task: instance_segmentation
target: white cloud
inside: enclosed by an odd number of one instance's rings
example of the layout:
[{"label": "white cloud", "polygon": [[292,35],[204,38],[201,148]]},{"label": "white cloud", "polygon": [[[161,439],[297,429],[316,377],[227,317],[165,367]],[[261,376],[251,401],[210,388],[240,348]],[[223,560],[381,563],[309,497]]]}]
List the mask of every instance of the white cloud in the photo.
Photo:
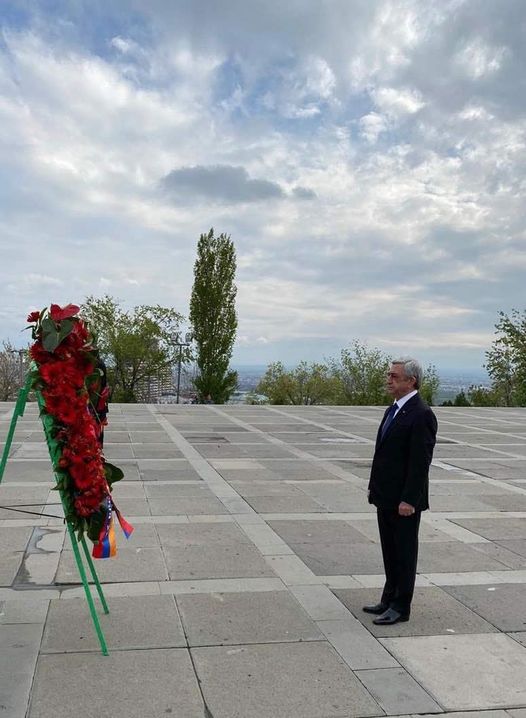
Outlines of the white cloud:
[{"label": "white cloud", "polygon": [[[416,346],[462,348],[479,363],[499,310],[521,305],[526,251],[523,204],[526,155],[521,43],[517,39],[518,18],[509,11],[481,8],[474,25],[472,4],[453,0],[406,0],[400,2],[336,0],[328,5],[306,1],[300,6],[263,3],[256,15],[237,0],[214,5],[196,0],[193,4],[132,1],[133,24],[118,2],[112,9],[111,33],[106,31],[102,6],[95,22],[86,3],[76,3],[69,18],[41,15],[36,22],[6,29],[0,56],[0,120],[7,140],[0,144],[1,180],[6,195],[0,207],[1,305],[9,308],[1,331],[14,337],[29,305],[42,306],[52,301],[81,301],[85,294],[109,292],[130,305],[156,301],[186,311],[197,237],[211,226],[231,234],[238,251],[240,346],[246,357],[279,355],[290,344],[297,359],[318,356],[326,342],[341,346],[354,337],[388,345],[402,331]],[[159,192],[162,178],[195,167],[190,200]],[[230,201],[254,187],[252,181],[261,181],[282,199],[265,202]],[[212,167],[223,169],[214,175],[214,197],[205,191]]]},{"label": "white cloud", "polygon": [[414,89],[406,88],[400,88],[380,87],[375,89],[371,93],[377,107],[382,111],[396,117],[402,116],[408,114],[414,114],[424,107],[425,103],[422,98],[421,93]]},{"label": "white cloud", "polygon": [[492,47],[485,44],[480,38],[476,38],[472,41],[467,43],[465,47],[457,54],[455,58],[457,62],[470,78],[477,80],[487,75],[495,73],[499,70],[507,54],[506,48],[502,47]]},{"label": "white cloud", "polygon": [[381,133],[387,130],[388,126],[386,118],[376,112],[372,112],[360,118],[360,133],[369,143],[374,144]]}]

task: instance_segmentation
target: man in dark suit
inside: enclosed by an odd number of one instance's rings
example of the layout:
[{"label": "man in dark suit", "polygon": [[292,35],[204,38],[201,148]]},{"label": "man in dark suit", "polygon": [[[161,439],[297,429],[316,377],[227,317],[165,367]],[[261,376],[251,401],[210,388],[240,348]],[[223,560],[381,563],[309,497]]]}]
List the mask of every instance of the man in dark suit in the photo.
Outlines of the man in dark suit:
[{"label": "man in dark suit", "polygon": [[387,391],[396,400],[387,410],[379,427],[370,478],[368,496],[369,502],[377,506],[377,515],[386,580],[379,604],[362,607],[365,612],[378,615],[372,622],[378,625],[388,625],[409,619],[416,575],[418,548],[418,535],[421,512],[429,508],[428,498],[429,470],[436,440],[437,420],[429,406],[420,398],[418,390],[421,385],[423,374],[420,364],[415,359],[403,358],[392,362],[387,378]]}]

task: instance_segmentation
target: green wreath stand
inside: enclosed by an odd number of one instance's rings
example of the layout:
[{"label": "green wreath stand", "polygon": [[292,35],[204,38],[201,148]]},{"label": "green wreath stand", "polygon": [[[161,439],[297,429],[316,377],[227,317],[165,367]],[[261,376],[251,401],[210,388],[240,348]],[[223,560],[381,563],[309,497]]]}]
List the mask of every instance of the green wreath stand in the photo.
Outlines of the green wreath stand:
[{"label": "green wreath stand", "polygon": [[[73,551],[94,627],[98,638],[103,656],[109,655],[104,635],[99,620],[87,576],[86,570],[84,566],[78,544],[81,544],[88,568],[97,591],[104,613],[108,615],[109,611],[95,567],[84,537],[77,541],[72,525],[65,521],[72,544]],[[31,389],[31,378],[28,373],[24,386],[20,389],[8,432],[0,465],[0,484],[2,481],[18,418],[23,416],[29,393]],[[44,412],[45,402],[40,392],[36,391],[36,396],[51,461],[53,467],[57,466],[61,455],[60,447],[53,437],[51,431],[53,423],[52,418]],[[64,491],[59,490],[61,501],[66,512]]]}]

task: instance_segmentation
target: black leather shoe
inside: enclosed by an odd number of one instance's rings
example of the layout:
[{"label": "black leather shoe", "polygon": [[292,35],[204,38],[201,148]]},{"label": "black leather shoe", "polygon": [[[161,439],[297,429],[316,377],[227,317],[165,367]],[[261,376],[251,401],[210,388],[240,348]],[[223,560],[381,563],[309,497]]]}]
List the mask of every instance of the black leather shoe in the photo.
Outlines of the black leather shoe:
[{"label": "black leather shoe", "polygon": [[390,625],[394,624],[398,622],[405,622],[409,620],[409,614],[403,614],[392,608],[388,608],[386,611],[373,620],[373,623],[377,625]]},{"label": "black leather shoe", "polygon": [[389,608],[388,605],[384,604],[380,602],[380,603],[373,605],[369,605],[363,606],[363,611],[370,614],[375,614],[379,615],[384,613]]}]

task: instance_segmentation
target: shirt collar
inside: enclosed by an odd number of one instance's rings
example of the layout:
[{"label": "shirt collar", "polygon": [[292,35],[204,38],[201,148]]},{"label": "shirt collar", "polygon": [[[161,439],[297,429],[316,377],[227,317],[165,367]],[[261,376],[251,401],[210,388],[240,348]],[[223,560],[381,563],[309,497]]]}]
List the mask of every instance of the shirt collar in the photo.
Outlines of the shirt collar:
[{"label": "shirt collar", "polygon": [[398,405],[399,409],[401,409],[407,401],[408,401],[414,396],[418,393],[418,390],[414,390],[399,399],[397,399],[395,403]]}]

